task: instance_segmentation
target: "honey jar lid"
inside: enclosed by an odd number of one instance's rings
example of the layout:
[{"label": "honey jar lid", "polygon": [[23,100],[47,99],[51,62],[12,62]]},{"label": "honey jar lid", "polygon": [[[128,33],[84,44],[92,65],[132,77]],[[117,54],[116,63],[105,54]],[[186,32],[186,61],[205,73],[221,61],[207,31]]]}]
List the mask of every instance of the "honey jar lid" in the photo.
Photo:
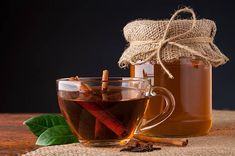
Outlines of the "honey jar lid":
[{"label": "honey jar lid", "polygon": [[[134,65],[141,64],[148,62],[160,64],[169,76],[171,79],[174,76],[165,67],[163,62],[172,62],[182,57],[190,57],[194,58],[196,57],[204,60],[213,66],[216,67],[225,63],[229,60],[217,47],[213,42],[216,32],[216,27],[215,23],[211,20],[205,19],[197,20],[195,14],[193,10],[189,8],[184,8],[176,11],[172,16],[170,20],[137,20],[129,23],[123,28],[125,38],[129,45],[125,50],[120,58],[118,63],[121,68],[125,68],[130,64]],[[192,15],[192,19],[175,19],[181,13],[188,13]]]}]

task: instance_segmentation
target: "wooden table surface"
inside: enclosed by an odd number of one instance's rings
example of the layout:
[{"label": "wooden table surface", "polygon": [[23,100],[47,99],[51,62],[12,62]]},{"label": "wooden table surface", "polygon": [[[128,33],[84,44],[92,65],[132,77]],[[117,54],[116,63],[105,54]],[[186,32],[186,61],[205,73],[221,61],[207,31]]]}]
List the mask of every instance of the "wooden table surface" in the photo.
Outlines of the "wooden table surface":
[{"label": "wooden table surface", "polygon": [[[35,146],[36,138],[22,122],[31,117],[39,115],[40,114],[0,114],[0,156],[17,156],[33,150],[40,147]],[[216,155],[215,150],[220,153],[222,152],[229,153],[235,155],[234,147],[235,143],[234,137],[235,135],[235,111],[213,111],[213,122],[214,124],[209,135],[207,136],[190,139],[190,143],[189,147],[184,149],[184,151],[191,153],[193,149],[196,150],[205,148],[207,146],[211,146],[205,151],[201,151],[205,156],[205,152],[211,152],[209,151],[212,147],[212,155]],[[173,150],[177,150],[179,148],[169,148],[168,152]],[[189,155],[191,154],[186,154]]]},{"label": "wooden table surface", "polygon": [[33,116],[40,115],[38,114],[0,114],[0,156],[17,156],[37,148],[37,146],[35,146],[36,138],[23,123],[25,120]]}]

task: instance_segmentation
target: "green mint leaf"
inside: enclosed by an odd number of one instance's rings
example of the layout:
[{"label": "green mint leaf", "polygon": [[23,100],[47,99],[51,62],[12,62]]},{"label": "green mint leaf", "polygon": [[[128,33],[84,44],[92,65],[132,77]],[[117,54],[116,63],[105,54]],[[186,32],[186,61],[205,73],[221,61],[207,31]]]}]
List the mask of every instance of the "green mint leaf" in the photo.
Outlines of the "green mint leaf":
[{"label": "green mint leaf", "polygon": [[55,126],[51,128],[48,129],[39,136],[37,140],[36,145],[44,146],[51,145],[55,145],[71,143],[77,142],[77,138],[73,135],[68,126],[60,125],[59,126]]},{"label": "green mint leaf", "polygon": [[33,117],[25,121],[24,124],[27,125],[32,132],[33,133],[37,136],[39,136],[45,131],[49,128],[54,127],[52,126],[62,125],[66,125],[67,127],[67,124],[65,120],[62,116],[54,114],[45,114],[35,117]]}]

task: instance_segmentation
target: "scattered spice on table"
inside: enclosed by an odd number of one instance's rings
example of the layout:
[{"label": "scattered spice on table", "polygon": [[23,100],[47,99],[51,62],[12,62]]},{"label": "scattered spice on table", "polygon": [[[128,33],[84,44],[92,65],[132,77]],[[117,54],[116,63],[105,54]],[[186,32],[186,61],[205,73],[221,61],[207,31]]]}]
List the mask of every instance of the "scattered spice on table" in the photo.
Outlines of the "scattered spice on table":
[{"label": "scattered spice on table", "polygon": [[120,150],[120,152],[151,152],[157,150],[161,150],[161,148],[159,147],[154,146],[152,143],[141,143],[137,141],[133,144],[131,145],[129,145],[126,147]]}]

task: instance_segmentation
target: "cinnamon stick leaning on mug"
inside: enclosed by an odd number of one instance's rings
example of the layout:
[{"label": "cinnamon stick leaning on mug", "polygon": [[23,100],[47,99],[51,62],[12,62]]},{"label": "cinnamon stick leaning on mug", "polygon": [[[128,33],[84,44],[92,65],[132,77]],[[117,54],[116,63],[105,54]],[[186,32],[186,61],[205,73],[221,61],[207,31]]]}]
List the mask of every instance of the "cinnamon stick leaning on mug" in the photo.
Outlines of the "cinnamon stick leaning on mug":
[{"label": "cinnamon stick leaning on mug", "polygon": [[161,143],[170,145],[179,146],[183,146],[181,147],[187,146],[188,142],[188,139],[177,139],[171,138],[173,139],[165,138],[152,137],[139,134],[135,134],[134,137],[135,138],[139,140],[148,142],[157,143]]},{"label": "cinnamon stick leaning on mug", "polygon": [[[84,83],[81,82],[80,89],[82,91],[92,91],[92,88],[88,85]],[[73,77],[71,77],[70,76],[69,81],[78,81],[81,79],[77,76]]]}]

